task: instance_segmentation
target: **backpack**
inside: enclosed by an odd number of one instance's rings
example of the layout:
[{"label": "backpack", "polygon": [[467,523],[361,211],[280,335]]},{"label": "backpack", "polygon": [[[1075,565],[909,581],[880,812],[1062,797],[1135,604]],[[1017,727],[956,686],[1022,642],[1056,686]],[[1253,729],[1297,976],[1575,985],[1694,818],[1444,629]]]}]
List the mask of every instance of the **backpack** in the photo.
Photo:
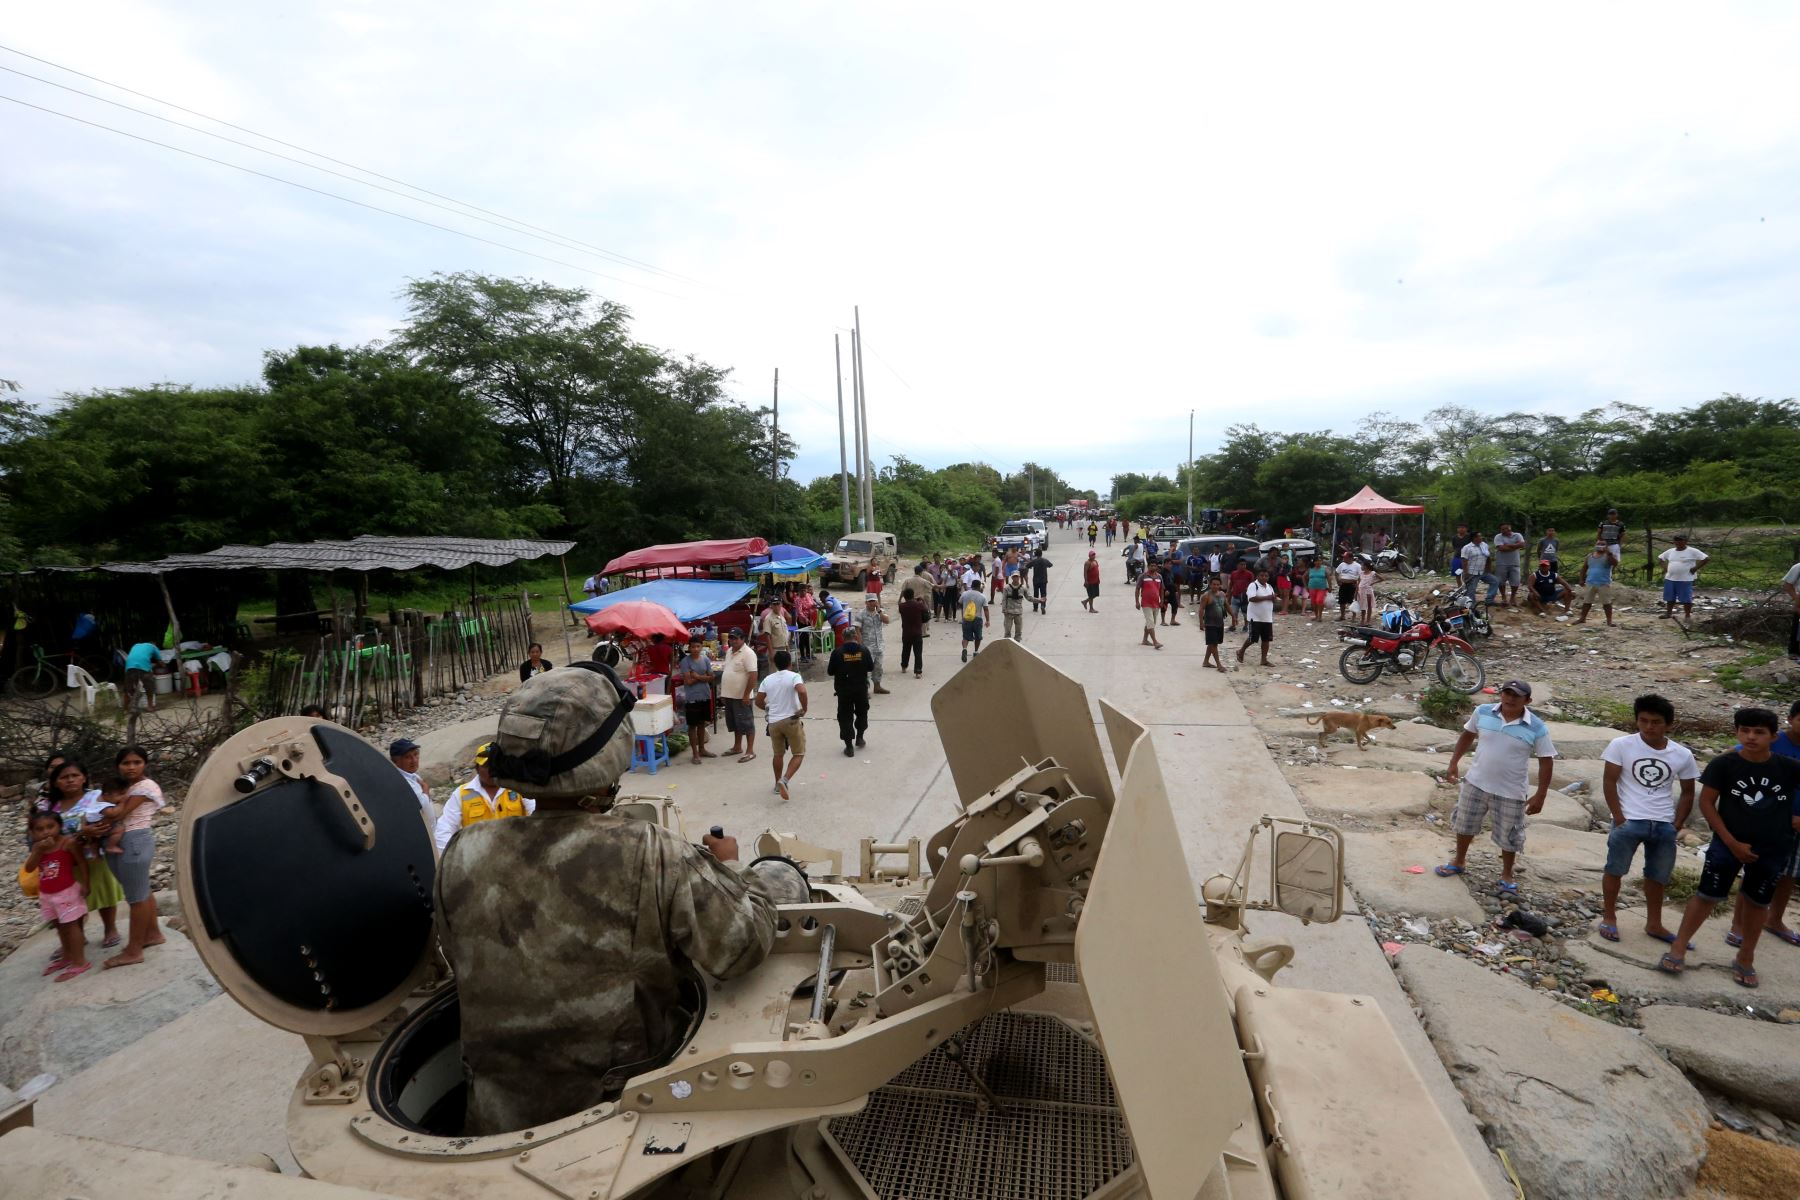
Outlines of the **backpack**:
[{"label": "backpack", "polygon": [[968,622],[973,622],[980,619],[980,606],[975,599],[971,598],[965,601],[963,608],[963,621]]}]

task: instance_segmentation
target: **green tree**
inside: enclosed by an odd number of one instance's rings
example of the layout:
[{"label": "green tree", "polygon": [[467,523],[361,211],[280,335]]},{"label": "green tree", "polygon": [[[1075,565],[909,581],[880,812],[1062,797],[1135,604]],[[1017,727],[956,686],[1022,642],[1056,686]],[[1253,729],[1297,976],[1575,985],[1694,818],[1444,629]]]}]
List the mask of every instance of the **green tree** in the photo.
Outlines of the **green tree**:
[{"label": "green tree", "polygon": [[527,460],[549,503],[566,508],[576,476],[616,465],[622,451],[618,438],[648,392],[660,382],[708,387],[704,370],[671,380],[664,357],[628,338],[628,310],[612,301],[595,301],[587,290],[460,272],[410,282],[404,292],[409,316],[394,344],[420,365],[443,374],[484,403],[506,438],[527,452]]}]

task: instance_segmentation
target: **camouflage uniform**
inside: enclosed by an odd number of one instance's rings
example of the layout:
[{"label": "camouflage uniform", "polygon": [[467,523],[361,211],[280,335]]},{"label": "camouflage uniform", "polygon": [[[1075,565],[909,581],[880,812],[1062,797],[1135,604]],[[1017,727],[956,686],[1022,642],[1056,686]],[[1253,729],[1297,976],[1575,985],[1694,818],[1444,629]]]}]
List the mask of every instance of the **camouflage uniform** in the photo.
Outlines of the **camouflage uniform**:
[{"label": "camouflage uniform", "polygon": [[438,936],[456,971],[469,1090],[465,1133],[482,1134],[515,1130],[568,1116],[616,1091],[626,1077],[606,1078],[618,1068],[643,1069],[683,1034],[689,1016],[677,1001],[683,962],[691,962],[715,978],[734,978],[761,964],[774,942],[776,910],[761,879],[732,871],[653,822],[579,811],[541,811],[531,817],[470,825],[449,844],[437,873]]},{"label": "camouflage uniform", "polygon": [[859,634],[873,664],[872,679],[875,686],[879,688],[882,684],[884,650],[884,624],[880,610],[872,612],[866,609],[858,614]]}]

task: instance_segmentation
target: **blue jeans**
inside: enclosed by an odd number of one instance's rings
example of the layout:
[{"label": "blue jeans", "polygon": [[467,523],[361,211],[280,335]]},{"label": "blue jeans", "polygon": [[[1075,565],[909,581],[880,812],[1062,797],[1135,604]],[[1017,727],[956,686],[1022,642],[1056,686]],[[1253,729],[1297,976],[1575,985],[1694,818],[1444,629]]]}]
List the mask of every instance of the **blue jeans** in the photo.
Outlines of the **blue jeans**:
[{"label": "blue jeans", "polygon": [[1490,572],[1476,576],[1465,573],[1463,578],[1464,588],[1471,603],[1476,600],[1475,591],[1477,583],[1486,583],[1488,590],[1486,601],[1491,603],[1497,598],[1499,591],[1498,578]]},{"label": "blue jeans", "polygon": [[1660,884],[1668,884],[1677,856],[1677,831],[1672,822],[1649,820],[1628,820],[1610,830],[1607,839],[1607,855],[1603,873],[1622,879],[1627,874],[1639,845],[1644,848],[1644,879]]}]

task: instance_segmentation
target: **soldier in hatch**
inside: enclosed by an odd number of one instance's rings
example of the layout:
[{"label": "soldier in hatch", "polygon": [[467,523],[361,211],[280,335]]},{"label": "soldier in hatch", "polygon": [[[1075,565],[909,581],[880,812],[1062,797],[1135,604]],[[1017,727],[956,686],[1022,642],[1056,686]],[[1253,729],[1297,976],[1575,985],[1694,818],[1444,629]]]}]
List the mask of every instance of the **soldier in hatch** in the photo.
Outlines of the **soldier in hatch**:
[{"label": "soldier in hatch", "polygon": [[436,917],[440,942],[454,969],[460,1002],[462,1053],[469,1084],[465,1133],[484,1134],[515,1130],[568,1116],[617,1091],[624,1081],[675,1053],[692,1014],[683,1010],[679,983],[688,962],[721,980],[745,974],[764,961],[774,941],[777,912],[763,882],[725,866],[738,858],[735,839],[706,837],[703,851],[653,823],[608,814],[619,780],[629,767],[633,735],[623,689],[608,669],[581,662],[528,680],[508,699],[487,762],[496,781],[536,800],[535,814],[517,819],[484,821],[465,828],[447,846],[436,877]]}]

